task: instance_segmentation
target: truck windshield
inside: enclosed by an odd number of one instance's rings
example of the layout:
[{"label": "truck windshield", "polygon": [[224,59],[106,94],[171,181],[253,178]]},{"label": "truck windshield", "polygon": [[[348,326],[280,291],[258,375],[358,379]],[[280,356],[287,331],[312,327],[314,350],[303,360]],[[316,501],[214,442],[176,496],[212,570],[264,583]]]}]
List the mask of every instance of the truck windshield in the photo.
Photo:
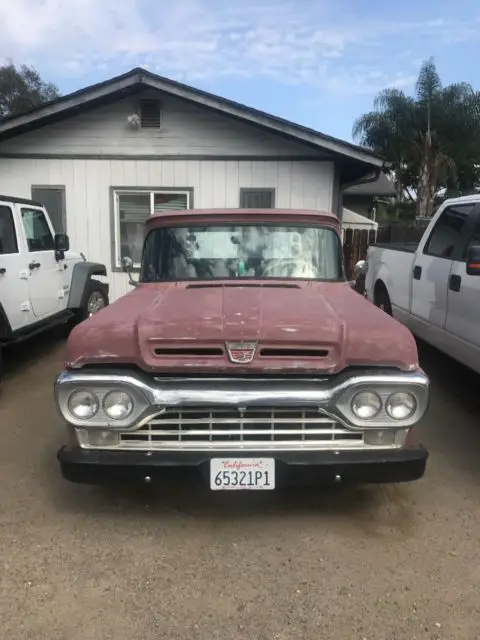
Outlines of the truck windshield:
[{"label": "truck windshield", "polygon": [[275,226],[240,225],[234,226],[161,227],[153,230],[149,233],[145,243],[141,271],[141,281],[150,282],[201,279],[248,278],[275,279],[338,280],[342,278],[342,271],[339,238],[332,229],[318,226]]}]

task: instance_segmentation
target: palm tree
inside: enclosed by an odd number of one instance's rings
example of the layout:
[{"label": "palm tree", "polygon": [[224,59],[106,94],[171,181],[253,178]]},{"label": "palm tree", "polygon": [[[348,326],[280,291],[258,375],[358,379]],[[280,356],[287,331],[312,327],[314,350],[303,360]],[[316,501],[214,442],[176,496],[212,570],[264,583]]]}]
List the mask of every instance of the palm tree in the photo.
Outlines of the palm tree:
[{"label": "palm tree", "polygon": [[450,192],[459,193],[472,190],[480,183],[480,92],[474,91],[470,85],[465,83],[455,84],[443,88],[433,60],[429,58],[421,67],[414,97],[408,96],[402,91],[391,89],[383,90],[375,99],[374,110],[360,117],[354,124],[353,135],[361,144],[378,152],[392,162],[397,189],[397,201],[409,198],[415,202],[417,216],[431,216],[435,196],[441,186]]}]

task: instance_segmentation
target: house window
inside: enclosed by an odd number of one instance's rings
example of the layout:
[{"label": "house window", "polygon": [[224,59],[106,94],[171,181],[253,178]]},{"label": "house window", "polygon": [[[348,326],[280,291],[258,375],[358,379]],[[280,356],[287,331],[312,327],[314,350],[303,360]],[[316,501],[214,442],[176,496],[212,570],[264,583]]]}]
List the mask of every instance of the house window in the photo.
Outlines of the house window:
[{"label": "house window", "polygon": [[144,235],[144,224],[150,215],[167,210],[181,210],[191,208],[192,190],[130,190],[114,189],[115,227],[116,231],[115,238],[116,245],[115,250],[117,268],[121,266],[121,258],[127,256],[133,260],[134,266],[140,266]]},{"label": "house window", "polygon": [[161,112],[159,99],[142,99],[140,102],[140,114],[141,128],[160,128],[161,122]]},{"label": "house window", "polygon": [[40,202],[46,208],[55,231],[55,233],[67,233],[66,219],[65,190],[65,186],[31,186],[32,201]]},{"label": "house window", "polygon": [[261,209],[274,208],[275,204],[275,189],[258,189],[242,188],[240,191],[240,208],[256,208]]}]

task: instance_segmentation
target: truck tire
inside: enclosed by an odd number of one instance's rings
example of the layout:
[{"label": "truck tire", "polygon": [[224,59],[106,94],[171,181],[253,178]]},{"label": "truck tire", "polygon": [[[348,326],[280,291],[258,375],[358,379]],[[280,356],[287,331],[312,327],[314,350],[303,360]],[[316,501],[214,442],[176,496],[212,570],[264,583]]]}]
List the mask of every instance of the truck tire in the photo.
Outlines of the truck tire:
[{"label": "truck tire", "polygon": [[391,316],[393,315],[390,298],[387,291],[383,285],[376,287],[374,298],[374,304],[386,313]]}]

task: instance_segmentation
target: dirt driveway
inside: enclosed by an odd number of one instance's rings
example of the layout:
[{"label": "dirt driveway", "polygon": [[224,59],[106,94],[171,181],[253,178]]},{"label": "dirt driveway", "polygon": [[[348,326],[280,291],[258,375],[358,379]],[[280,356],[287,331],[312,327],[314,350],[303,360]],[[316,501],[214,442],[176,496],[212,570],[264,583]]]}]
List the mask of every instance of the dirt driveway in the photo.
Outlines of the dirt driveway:
[{"label": "dirt driveway", "polygon": [[265,494],[213,495],[202,487],[126,490],[71,485],[60,477],[55,455],[64,434],[52,400],[52,380],[61,367],[64,345],[53,338],[43,338],[9,354],[9,369],[0,398],[0,605],[1,637],[10,639],[121,640],[180,639],[311,640],[401,640],[424,639],[479,640],[480,631],[480,379],[433,350],[422,348],[422,362],[434,383],[432,406],[423,426],[424,440],[432,453],[425,479],[409,485],[281,492]]}]

